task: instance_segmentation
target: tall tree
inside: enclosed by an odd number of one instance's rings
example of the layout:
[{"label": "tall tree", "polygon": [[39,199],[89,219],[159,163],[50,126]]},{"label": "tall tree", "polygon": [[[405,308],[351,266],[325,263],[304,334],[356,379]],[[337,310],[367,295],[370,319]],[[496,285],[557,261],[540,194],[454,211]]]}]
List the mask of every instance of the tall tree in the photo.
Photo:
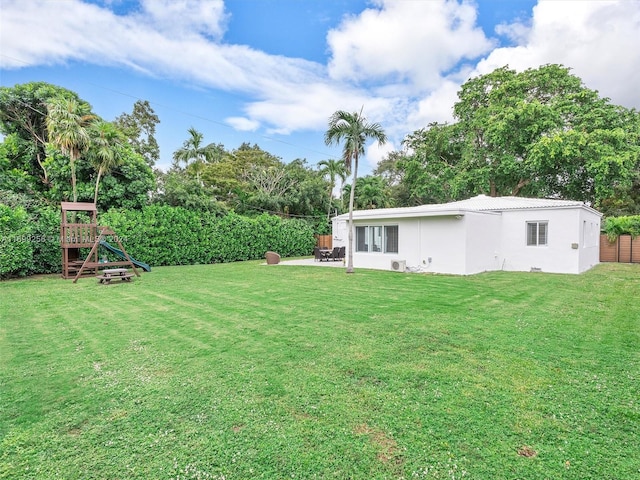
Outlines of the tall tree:
[{"label": "tall tree", "polygon": [[599,97],[598,93],[585,87],[579,78],[571,74],[569,69],[560,65],[545,65],[535,69],[530,69],[519,73],[506,67],[470,80],[463,85],[453,112],[461,125],[464,144],[462,154],[462,169],[472,173],[471,181],[479,185],[490,195],[518,195],[523,193],[544,196],[556,195],[594,203],[610,194],[615,186],[621,182],[628,183],[629,173],[637,160],[638,146],[630,142],[626,109],[610,104],[608,99]]},{"label": "tall tree", "polygon": [[288,191],[285,200],[288,213],[295,215],[307,217],[307,220],[315,222],[317,231],[328,231],[328,224],[323,221],[319,221],[320,217],[324,220],[323,212],[327,210],[327,200],[324,194],[326,187],[326,183],[317,170],[317,169],[307,164],[306,160],[302,159],[296,159],[284,165],[287,173],[287,177],[296,184],[296,188]]},{"label": "tall tree", "polygon": [[343,183],[346,179],[347,174],[344,160],[339,160],[330,159],[326,160],[318,161],[319,171],[320,173],[328,178],[329,182],[329,187],[328,194],[329,202],[327,214],[327,221],[329,221],[332,207],[333,193],[336,186],[336,179],[340,178]]},{"label": "tall tree", "polygon": [[49,176],[44,161],[46,156],[45,149],[48,140],[46,123],[47,113],[47,103],[56,98],[62,98],[73,99],[80,102],[78,95],[66,89],[43,82],[32,82],[24,84],[19,84],[12,87],[0,87],[0,132],[7,136],[14,134],[22,141],[18,144],[27,146],[22,157],[29,157],[23,169],[27,174],[40,178],[41,186],[49,188]]},{"label": "tall tree", "polygon": [[279,158],[263,150],[256,144],[243,143],[241,146],[228,153],[220,143],[217,147],[220,159],[213,163],[206,164],[202,176],[203,183],[213,188],[219,200],[225,202],[229,205],[238,204],[238,195],[254,190],[249,181],[249,175],[254,171],[268,170],[275,167],[281,167],[282,163]]},{"label": "tall tree", "polygon": [[404,162],[407,157],[405,151],[392,151],[387,154],[378,164],[373,173],[374,176],[378,176],[382,178],[391,198],[391,203],[400,206],[404,206],[409,204],[409,193],[404,183],[405,173],[403,166]]},{"label": "tall tree", "polygon": [[329,119],[328,129],[325,133],[324,141],[326,145],[343,143],[343,150],[342,157],[345,163],[345,170],[353,172],[349,204],[348,262],[346,273],[354,273],[353,260],[353,218],[354,196],[357,178],[358,161],[360,156],[364,154],[366,141],[371,138],[380,145],[385,144],[387,140],[385,132],[378,123],[371,123],[362,115],[362,111],[350,113],[342,110],[335,112]]},{"label": "tall tree", "polygon": [[129,143],[138,154],[142,155],[149,166],[153,167],[160,157],[159,147],[155,137],[156,129],[156,125],[160,123],[160,119],[156,114],[148,101],[137,100],[134,104],[132,114],[123,113],[113,121],[125,135]]},{"label": "tall tree", "polygon": [[68,156],[70,165],[73,196],[73,201],[77,202],[76,173],[75,163],[89,147],[90,139],[88,128],[91,122],[97,118],[91,113],[91,109],[89,104],[71,99],[54,99],[47,104],[48,113],[46,122],[50,142],[59,149],[64,155]]},{"label": "tall tree", "polygon": [[393,200],[391,196],[389,187],[381,176],[367,175],[367,176],[359,178],[356,184],[356,194],[355,203],[357,208],[366,209],[388,208],[393,206]]},{"label": "tall tree", "polygon": [[203,134],[193,127],[188,129],[189,139],[185,140],[182,147],[174,152],[173,157],[175,162],[184,162],[187,169],[191,169],[194,171],[197,181],[200,182],[202,172],[206,164],[220,159],[225,152],[217,145],[212,143],[205,145],[203,143]]},{"label": "tall tree", "polygon": [[457,122],[451,125],[435,124],[407,136],[405,144],[410,152],[402,163],[405,169],[404,181],[412,199],[425,203],[455,200],[477,194],[567,198],[587,202],[597,208],[607,199],[631,188],[640,156],[640,145],[638,141],[638,113],[610,103],[608,99],[599,97],[598,92],[589,89],[565,67],[558,65],[547,65],[519,73],[506,67],[468,81],[461,88],[453,111]]},{"label": "tall tree", "polygon": [[103,121],[98,121],[93,123],[89,131],[91,139],[90,146],[87,152],[88,158],[97,170],[94,195],[94,203],[97,204],[100,181],[102,175],[111,171],[111,169],[121,164],[125,158],[123,150],[126,139],[124,135],[115,124]]},{"label": "tall tree", "polygon": [[472,190],[477,186],[484,184],[474,178],[475,172],[465,170],[461,163],[464,139],[460,132],[461,124],[444,124],[432,123],[427,128],[419,130],[405,137],[404,144],[408,153],[400,162],[404,175],[401,182],[408,193],[407,205],[411,206],[424,204],[443,203],[485,192]]}]

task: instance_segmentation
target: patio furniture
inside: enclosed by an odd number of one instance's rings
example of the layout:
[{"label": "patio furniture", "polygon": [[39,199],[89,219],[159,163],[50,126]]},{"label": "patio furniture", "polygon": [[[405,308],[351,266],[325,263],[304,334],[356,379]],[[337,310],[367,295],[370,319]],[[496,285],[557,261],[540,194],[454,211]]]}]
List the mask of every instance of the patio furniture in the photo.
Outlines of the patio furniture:
[{"label": "patio furniture", "polygon": [[314,247],[314,260],[317,261],[322,261],[324,257],[319,247]]},{"label": "patio furniture", "polygon": [[103,274],[96,276],[100,284],[110,284],[111,279],[119,279],[124,282],[130,282],[134,274],[128,272],[127,268],[118,268],[114,269],[106,269],[101,272]]},{"label": "patio furniture", "polygon": [[335,261],[340,259],[340,252],[341,248],[339,247],[334,247],[328,258],[333,259],[331,260]]}]

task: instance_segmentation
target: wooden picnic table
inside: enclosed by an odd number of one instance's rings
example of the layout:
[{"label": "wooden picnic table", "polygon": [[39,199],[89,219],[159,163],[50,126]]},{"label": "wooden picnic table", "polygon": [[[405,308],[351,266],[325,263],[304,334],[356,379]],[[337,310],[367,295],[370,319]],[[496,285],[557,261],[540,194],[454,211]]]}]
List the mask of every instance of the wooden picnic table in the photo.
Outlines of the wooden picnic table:
[{"label": "wooden picnic table", "polygon": [[112,279],[120,279],[121,281],[130,282],[134,274],[128,272],[128,270],[124,268],[117,268],[113,269],[106,269],[101,271],[101,275],[97,276],[99,283],[105,284],[109,284]]}]

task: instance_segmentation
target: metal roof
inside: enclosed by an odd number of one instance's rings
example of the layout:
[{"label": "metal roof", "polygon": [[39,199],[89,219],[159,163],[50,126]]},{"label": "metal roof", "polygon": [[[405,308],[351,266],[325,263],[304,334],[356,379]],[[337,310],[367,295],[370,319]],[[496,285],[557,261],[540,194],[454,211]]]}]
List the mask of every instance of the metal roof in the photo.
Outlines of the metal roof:
[{"label": "metal roof", "polygon": [[[434,204],[412,207],[360,210],[353,212],[354,218],[367,218],[371,217],[386,218],[418,217],[425,216],[449,216],[462,215],[466,212],[478,212],[498,214],[503,211],[508,210],[543,209],[585,208],[599,215],[599,213],[579,201],[552,199],[528,198],[507,196],[503,197],[492,197],[484,195],[479,195],[469,199],[441,204]],[[347,219],[348,212],[337,217]]]},{"label": "metal roof", "polygon": [[444,205],[454,206],[468,210],[477,211],[499,211],[517,209],[540,209],[566,207],[581,207],[585,205],[579,201],[551,199],[528,198],[508,196],[502,197],[492,197],[484,195],[479,195],[468,199],[456,202],[452,202]]}]

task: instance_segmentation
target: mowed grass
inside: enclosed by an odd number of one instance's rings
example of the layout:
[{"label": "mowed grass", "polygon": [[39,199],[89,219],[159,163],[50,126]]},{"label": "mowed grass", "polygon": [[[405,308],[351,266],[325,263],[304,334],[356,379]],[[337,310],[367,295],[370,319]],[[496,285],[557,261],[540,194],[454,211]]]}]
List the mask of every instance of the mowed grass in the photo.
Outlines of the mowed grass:
[{"label": "mowed grass", "polygon": [[0,477],[15,479],[279,479],[290,478],[311,479],[640,479],[640,265],[602,265],[581,276],[496,272],[467,277],[409,274],[360,270],[347,276],[342,269],[262,265],[259,261],[233,264],[157,268],[128,284],[99,285],[94,278],[72,283],[55,276],[0,282]]}]

